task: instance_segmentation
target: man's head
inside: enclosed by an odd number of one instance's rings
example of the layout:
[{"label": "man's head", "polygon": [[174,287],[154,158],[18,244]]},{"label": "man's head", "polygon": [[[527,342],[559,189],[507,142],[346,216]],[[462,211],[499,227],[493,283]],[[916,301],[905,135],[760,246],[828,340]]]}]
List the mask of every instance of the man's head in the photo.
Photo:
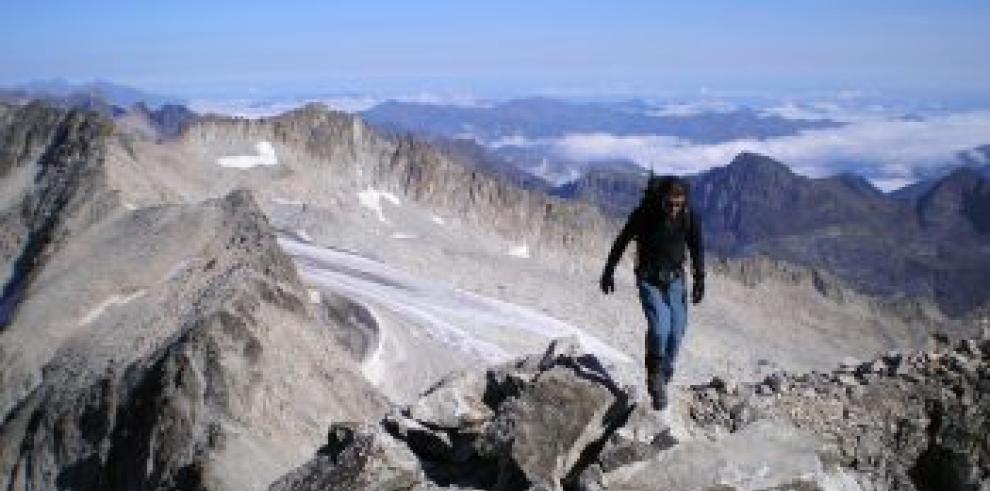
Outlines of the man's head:
[{"label": "man's head", "polygon": [[661,198],[661,205],[664,211],[668,216],[675,217],[681,213],[685,207],[686,201],[686,192],[682,184],[676,181],[673,181],[667,192]]},{"label": "man's head", "polygon": [[685,183],[681,180],[674,176],[651,176],[648,182],[644,203],[655,209],[661,210],[667,215],[671,217],[675,217],[685,209],[687,200],[687,191]]}]

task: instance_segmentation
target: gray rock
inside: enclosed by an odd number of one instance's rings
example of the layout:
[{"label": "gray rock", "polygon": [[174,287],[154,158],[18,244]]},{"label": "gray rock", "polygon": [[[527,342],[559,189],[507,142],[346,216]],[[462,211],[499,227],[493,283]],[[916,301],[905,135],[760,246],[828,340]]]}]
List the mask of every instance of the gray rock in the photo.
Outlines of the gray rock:
[{"label": "gray rock", "polygon": [[601,422],[620,417],[629,408],[623,394],[614,393],[597,380],[578,377],[573,369],[561,366],[555,366],[545,372],[518,398],[507,401],[496,419],[495,428],[509,428],[508,431],[497,431],[486,435],[487,440],[480,443],[481,448],[509,448],[508,456],[531,483],[553,489],[560,489],[560,483],[577,463],[586,447],[604,436],[606,429]]},{"label": "gray rock", "polygon": [[[563,485],[593,489],[596,468],[606,465],[614,467],[654,454],[662,445],[672,445],[654,419],[640,412],[626,431],[637,439],[626,439],[615,431],[626,423],[633,408],[629,393],[617,385],[595,357],[584,353],[578,345],[564,341],[553,343],[542,356],[526,357],[489,370],[486,374],[456,373],[437,384],[407,409],[393,409],[382,422],[381,430],[335,425],[331,431],[331,443],[312,461],[280,481],[280,490],[292,490],[294,483],[370,483],[369,465],[355,458],[328,465],[324,454],[340,454],[339,447],[361,456],[378,440],[386,450],[392,442],[399,442],[408,453],[384,454],[376,465],[389,467],[392,458],[404,463],[411,454],[421,466],[427,482],[439,485],[505,490],[526,489],[561,490]],[[388,432],[387,439],[375,432]],[[343,438],[333,436],[342,431]]]},{"label": "gray rock", "polygon": [[430,427],[452,429],[478,425],[491,417],[492,411],[484,403],[487,382],[483,374],[463,372],[445,378],[439,383],[429,390],[410,407],[410,417]]},{"label": "gray rock", "polygon": [[417,458],[403,445],[376,426],[346,423],[333,425],[330,429],[327,443],[312,460],[277,480],[269,487],[269,491],[388,491],[409,490],[425,486],[426,480]]},{"label": "gray rock", "polygon": [[[757,422],[745,429],[714,441],[696,440],[682,443],[648,461],[623,467],[604,476],[609,490],[633,491],[659,490],[684,491],[727,489],[769,490],[774,489],[823,489],[826,483],[839,477],[842,471],[826,469],[820,457],[825,448],[811,434],[777,422]],[[802,483],[800,488],[794,483]]]},{"label": "gray rock", "polygon": [[774,392],[779,392],[784,389],[785,385],[785,375],[780,373],[774,373],[769,375],[765,378],[763,383],[767,386]]}]

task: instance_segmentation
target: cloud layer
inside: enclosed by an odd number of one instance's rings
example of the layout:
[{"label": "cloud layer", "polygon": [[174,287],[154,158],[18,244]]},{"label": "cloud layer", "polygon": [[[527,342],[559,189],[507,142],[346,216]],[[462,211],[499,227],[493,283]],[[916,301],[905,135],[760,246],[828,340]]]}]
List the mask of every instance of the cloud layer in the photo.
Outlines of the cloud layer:
[{"label": "cloud layer", "polygon": [[957,153],[982,145],[990,144],[990,112],[980,111],[939,116],[924,120],[865,120],[837,128],[804,132],[798,135],[762,140],[739,140],[709,145],[693,144],[674,137],[652,135],[634,136],[618,136],[607,134],[574,134],[556,140],[528,141],[528,145],[544,145],[561,157],[578,161],[627,158],[646,168],[654,167],[657,171],[681,174],[695,173],[726,164],[738,153],[748,151],[770,156],[783,162],[800,174],[818,178],[847,170],[862,175],[882,189],[890,190],[914,181],[938,167],[955,161]]}]

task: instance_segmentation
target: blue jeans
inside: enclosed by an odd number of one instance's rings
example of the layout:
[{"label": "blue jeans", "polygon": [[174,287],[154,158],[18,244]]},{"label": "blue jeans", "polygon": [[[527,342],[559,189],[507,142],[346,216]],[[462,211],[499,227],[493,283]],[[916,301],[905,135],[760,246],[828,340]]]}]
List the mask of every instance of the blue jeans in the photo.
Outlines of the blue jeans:
[{"label": "blue jeans", "polygon": [[647,320],[648,328],[646,334],[646,357],[661,358],[661,368],[668,381],[673,375],[678,353],[685,331],[687,320],[687,300],[683,274],[669,283],[666,289],[661,288],[642,279],[637,280],[640,299]]}]

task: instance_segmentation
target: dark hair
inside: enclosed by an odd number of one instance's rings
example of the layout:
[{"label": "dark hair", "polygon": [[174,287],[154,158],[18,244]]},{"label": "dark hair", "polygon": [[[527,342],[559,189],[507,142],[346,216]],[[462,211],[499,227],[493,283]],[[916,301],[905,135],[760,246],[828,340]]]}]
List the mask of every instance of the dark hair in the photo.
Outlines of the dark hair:
[{"label": "dark hair", "polygon": [[640,206],[650,208],[658,207],[662,201],[666,196],[683,196],[687,199],[688,190],[688,186],[686,182],[679,177],[670,175],[658,176],[651,174],[648,180]]}]

